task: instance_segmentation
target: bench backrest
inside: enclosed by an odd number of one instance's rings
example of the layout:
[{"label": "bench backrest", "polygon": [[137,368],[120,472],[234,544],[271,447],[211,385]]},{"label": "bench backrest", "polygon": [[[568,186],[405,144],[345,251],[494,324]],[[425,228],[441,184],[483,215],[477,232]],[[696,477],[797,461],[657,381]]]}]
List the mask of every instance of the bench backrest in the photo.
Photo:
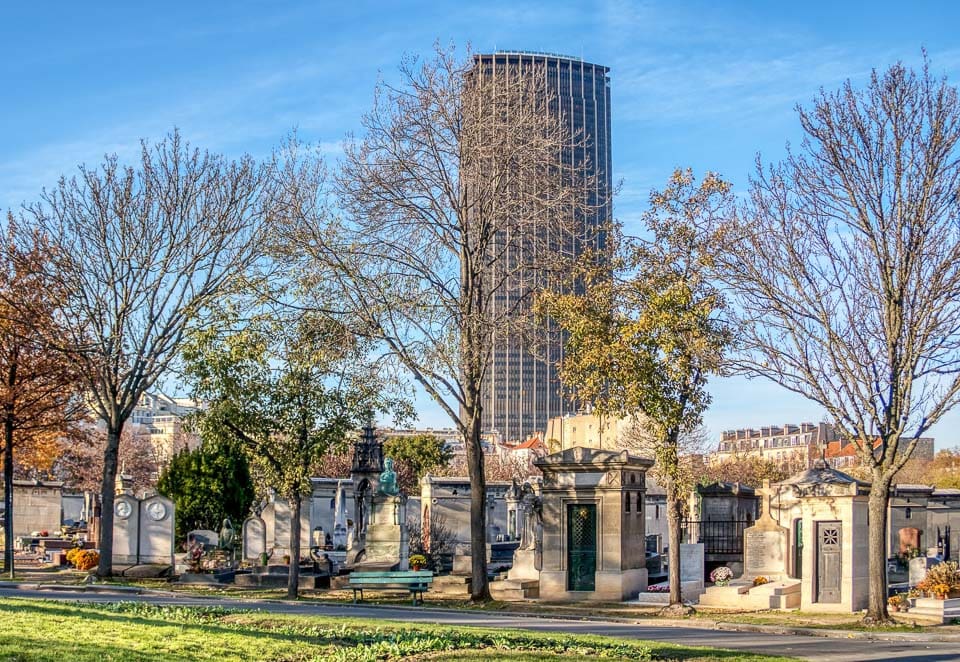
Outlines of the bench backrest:
[{"label": "bench backrest", "polygon": [[425,584],[431,583],[433,578],[433,573],[430,571],[363,571],[361,572],[352,572],[349,576],[350,583],[355,584],[363,583],[376,584],[398,583]]}]

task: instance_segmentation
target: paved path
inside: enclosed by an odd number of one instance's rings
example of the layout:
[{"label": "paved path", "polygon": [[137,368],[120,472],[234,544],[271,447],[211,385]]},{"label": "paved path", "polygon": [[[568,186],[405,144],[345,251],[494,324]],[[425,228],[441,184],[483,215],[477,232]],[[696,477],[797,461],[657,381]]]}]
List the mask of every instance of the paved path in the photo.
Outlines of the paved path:
[{"label": "paved path", "polygon": [[339,616],[449,625],[467,625],[577,634],[591,634],[741,650],[774,655],[786,655],[811,660],[855,662],[871,660],[895,660],[899,662],[924,662],[960,660],[960,642],[883,641],[856,639],[844,639],[748,632],[736,632],[687,627],[643,626],[615,621],[542,618],[531,616],[507,615],[476,611],[312,603],[308,602],[292,603],[265,601],[201,598],[188,596],[145,594],[141,595],[7,589],[0,588],[0,597],[24,597],[53,600],[96,602],[132,600],[171,605],[216,605],[228,608],[256,609],[277,613]]}]

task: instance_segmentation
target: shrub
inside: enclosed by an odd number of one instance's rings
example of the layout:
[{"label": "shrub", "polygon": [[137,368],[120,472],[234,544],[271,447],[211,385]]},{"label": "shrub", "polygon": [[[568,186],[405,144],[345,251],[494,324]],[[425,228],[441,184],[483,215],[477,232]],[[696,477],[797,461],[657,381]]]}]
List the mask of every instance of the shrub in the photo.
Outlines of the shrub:
[{"label": "shrub", "polygon": [[76,566],[77,563],[76,559],[78,554],[83,551],[82,548],[75,547],[70,549],[66,553],[66,558],[67,562],[71,565]]},{"label": "shrub", "polygon": [[91,550],[78,550],[78,552],[74,557],[75,559],[74,564],[77,569],[83,571],[88,571],[98,566],[100,558],[98,552]]}]

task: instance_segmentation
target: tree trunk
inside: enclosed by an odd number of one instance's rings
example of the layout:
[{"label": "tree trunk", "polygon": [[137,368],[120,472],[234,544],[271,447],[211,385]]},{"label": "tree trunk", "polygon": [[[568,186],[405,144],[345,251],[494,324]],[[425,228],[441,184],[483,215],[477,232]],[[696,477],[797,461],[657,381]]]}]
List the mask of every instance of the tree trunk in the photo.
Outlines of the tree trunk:
[{"label": "tree trunk", "polygon": [[106,448],[104,452],[104,460],[103,475],[101,487],[101,497],[102,501],[99,543],[100,558],[97,573],[98,577],[110,577],[112,573],[114,505],[119,447],[123,425],[122,421],[118,426],[108,426]]},{"label": "tree trunk", "polygon": [[471,488],[471,571],[472,575],[471,588],[471,600],[476,601],[490,601],[490,597],[487,573],[486,544],[486,494],[481,437],[479,399],[472,400],[473,412],[468,413],[469,427],[466,449],[468,472]]},{"label": "tree trunk", "polygon": [[678,496],[676,483],[672,480],[668,480],[666,488],[666,507],[668,523],[668,568],[669,600],[670,606],[682,605],[680,555],[681,533],[681,506]]},{"label": "tree trunk", "polygon": [[292,496],[291,503],[290,544],[290,561],[288,577],[287,598],[294,600],[298,598],[299,580],[301,537],[301,529],[300,522],[302,502],[301,495],[297,493]]},{"label": "tree trunk", "polygon": [[4,501],[5,511],[4,534],[4,567],[10,579],[14,579],[14,560],[13,541],[14,533],[13,522],[14,518],[13,505],[13,478],[14,474],[13,435],[14,429],[12,414],[8,414],[5,418],[4,425],[4,454],[3,458],[4,468]]},{"label": "tree trunk", "polygon": [[890,478],[885,479],[875,471],[868,502],[868,528],[869,592],[867,616],[877,622],[883,622],[889,620],[887,604],[886,546],[887,522],[887,511],[890,483]]}]

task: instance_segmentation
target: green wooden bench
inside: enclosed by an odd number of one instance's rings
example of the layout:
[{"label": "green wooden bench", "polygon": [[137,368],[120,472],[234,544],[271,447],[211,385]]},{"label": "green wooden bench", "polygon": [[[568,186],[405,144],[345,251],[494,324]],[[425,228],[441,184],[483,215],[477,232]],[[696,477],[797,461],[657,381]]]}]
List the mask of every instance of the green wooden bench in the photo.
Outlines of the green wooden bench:
[{"label": "green wooden bench", "polygon": [[364,589],[375,590],[408,590],[412,597],[414,606],[418,605],[418,598],[422,602],[424,592],[430,588],[434,574],[430,571],[366,571],[362,572],[352,572],[349,576],[349,582],[348,587],[353,590],[354,598],[356,604],[358,591],[362,602]]}]

